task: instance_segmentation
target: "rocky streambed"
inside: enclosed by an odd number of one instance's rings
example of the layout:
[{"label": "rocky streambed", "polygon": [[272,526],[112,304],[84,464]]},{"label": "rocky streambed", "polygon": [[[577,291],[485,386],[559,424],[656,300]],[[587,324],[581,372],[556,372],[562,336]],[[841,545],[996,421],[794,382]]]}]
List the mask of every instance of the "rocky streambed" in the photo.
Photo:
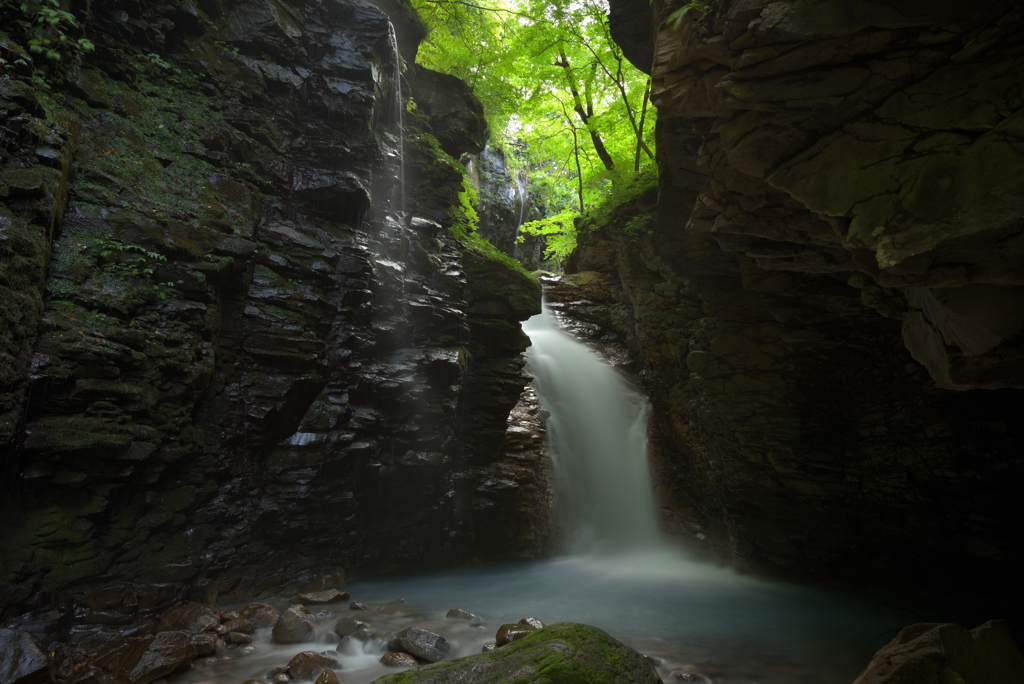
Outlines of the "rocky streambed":
[{"label": "rocky streambed", "polygon": [[900,629],[914,611],[933,619],[951,620],[953,613],[941,607],[907,603],[900,598],[829,592],[741,577],[711,566],[650,554],[623,559],[571,558],[353,585],[347,589],[218,606],[196,602],[180,605],[155,620],[116,630],[93,624],[74,627],[64,641],[45,647],[26,632],[7,628],[0,633],[0,670],[4,684],[362,684],[387,677],[384,682],[453,682],[574,681],[591,669],[592,681],[693,682],[730,684],[879,684],[903,681],[931,682],[928,673],[955,673],[966,684],[1011,684],[1022,680],[1024,660],[1003,623],[991,622],[970,631],[953,624],[919,624]]}]

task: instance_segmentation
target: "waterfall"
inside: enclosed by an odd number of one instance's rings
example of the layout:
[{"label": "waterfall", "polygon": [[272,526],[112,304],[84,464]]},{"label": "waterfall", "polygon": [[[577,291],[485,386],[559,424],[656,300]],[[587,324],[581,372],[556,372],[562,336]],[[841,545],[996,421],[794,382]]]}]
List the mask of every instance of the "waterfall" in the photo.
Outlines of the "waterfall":
[{"label": "waterfall", "polygon": [[393,24],[389,28],[388,38],[378,42],[374,49],[377,105],[374,109],[371,125],[372,130],[381,154],[375,164],[371,222],[379,226],[389,223],[404,226],[406,209],[404,159],[404,104],[402,89],[401,57]]},{"label": "waterfall", "polygon": [[525,213],[527,194],[521,175],[516,175],[516,193],[519,204],[519,209],[518,220],[516,226],[513,244],[513,257],[519,259],[519,247],[520,227],[522,226]]},{"label": "waterfall", "polygon": [[533,342],[527,352],[528,368],[533,376],[541,407],[551,413],[546,424],[557,481],[560,510],[573,553],[633,550],[660,546],[660,538],[649,472],[646,429],[648,406],[645,398],[630,388],[617,373],[582,344],[558,328],[555,318],[545,304],[543,313],[533,317],[522,326]]},{"label": "waterfall", "polygon": [[402,96],[401,79],[401,56],[398,45],[396,33],[393,24],[389,22],[389,37],[394,53],[392,76],[395,101],[394,107],[397,112],[397,129],[399,166],[398,171],[398,206],[391,209],[400,213],[404,224],[406,209],[405,184],[404,126],[404,114],[405,104]]}]

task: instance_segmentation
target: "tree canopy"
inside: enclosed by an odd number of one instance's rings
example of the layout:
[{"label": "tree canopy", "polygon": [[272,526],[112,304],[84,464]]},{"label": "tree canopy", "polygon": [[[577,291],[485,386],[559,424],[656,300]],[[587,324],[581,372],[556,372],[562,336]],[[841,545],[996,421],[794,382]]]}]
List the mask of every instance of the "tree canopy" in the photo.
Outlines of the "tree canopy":
[{"label": "tree canopy", "polygon": [[529,177],[531,195],[543,197],[548,215],[556,219],[525,226],[524,231],[548,236],[549,256],[562,257],[575,245],[572,217],[602,202],[614,184],[629,182],[644,166],[653,162],[653,116],[648,104],[649,80],[629,63],[610,37],[605,0],[412,0],[430,30],[419,51],[418,62],[432,69],[454,74],[472,85],[484,104],[494,139],[504,147],[514,169]]}]

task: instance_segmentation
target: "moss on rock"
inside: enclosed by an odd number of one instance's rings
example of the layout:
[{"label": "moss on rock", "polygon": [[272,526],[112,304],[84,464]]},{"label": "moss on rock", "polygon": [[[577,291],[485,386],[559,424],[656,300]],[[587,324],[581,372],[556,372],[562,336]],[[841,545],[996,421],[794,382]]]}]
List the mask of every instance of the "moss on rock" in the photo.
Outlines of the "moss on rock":
[{"label": "moss on rock", "polygon": [[660,678],[654,667],[637,651],[619,642],[600,629],[582,624],[560,623],[541,629],[505,647],[473,656],[438,663],[386,676],[376,680],[376,684],[455,684],[465,682],[477,684],[495,684],[499,682],[568,684],[640,683],[657,684]]}]

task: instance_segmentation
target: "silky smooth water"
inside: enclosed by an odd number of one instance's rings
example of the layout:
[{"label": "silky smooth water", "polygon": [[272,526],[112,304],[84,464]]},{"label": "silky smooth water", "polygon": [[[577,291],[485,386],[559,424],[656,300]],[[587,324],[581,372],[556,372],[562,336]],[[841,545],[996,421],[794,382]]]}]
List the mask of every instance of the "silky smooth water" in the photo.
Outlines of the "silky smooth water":
[{"label": "silky smooth water", "polygon": [[513,257],[519,259],[519,247],[520,231],[525,215],[527,200],[527,194],[525,185],[522,176],[517,174],[515,181],[516,182],[514,203],[518,200],[519,208],[518,217],[513,244]]},{"label": "silky smooth water", "polygon": [[[578,555],[531,563],[506,565],[398,579],[360,582],[348,587],[354,599],[370,604],[370,611],[350,611],[347,602],[327,606],[317,624],[318,642],[284,646],[271,643],[268,629],[258,633],[253,655],[228,652],[220,661],[199,667],[184,677],[189,683],[237,684],[251,678],[269,681],[270,673],[300,651],[337,649],[343,668],[339,673],[346,684],[365,684],[391,671],[378,662],[386,648],[385,639],[339,644],[332,627],[339,617],[351,616],[370,624],[380,638],[413,624],[444,635],[453,646],[452,657],[478,653],[502,624],[534,616],[549,624],[565,621],[582,622],[604,629],[619,640],[658,660],[658,671],[668,684],[676,672],[699,672],[722,684],[849,684],[866,665],[875,651],[890,640],[903,625],[919,621],[920,606],[876,595],[812,588],[744,576],[729,570],[690,560],[680,552],[666,549],[618,555]],[[444,618],[451,607],[472,611],[485,620],[482,627]],[[388,603],[400,597],[406,600],[401,604]],[[273,601],[281,609],[289,601]]]},{"label": "silky smooth water", "polygon": [[[542,407],[549,411],[549,442],[558,477],[558,499],[573,554],[550,560],[388,580],[360,582],[348,588],[353,598],[371,604],[368,611],[352,611],[346,602],[326,607],[316,623],[319,643],[284,646],[271,644],[268,630],[261,630],[249,656],[233,650],[185,676],[189,682],[236,684],[250,678],[268,680],[270,672],[300,651],[335,649],[344,666],[340,674],[345,684],[364,684],[390,671],[378,663],[387,646],[384,639],[339,644],[332,627],[339,617],[354,616],[372,626],[380,638],[412,624],[443,634],[453,646],[453,657],[478,653],[502,624],[533,616],[547,623],[570,621],[595,625],[657,660],[661,678],[670,683],[675,672],[701,673],[722,684],[849,684],[865,666],[874,652],[908,623],[950,618],[904,599],[808,587],[751,577],[691,559],[659,536],[647,461],[647,402],[584,346],[561,331],[549,310],[524,325],[533,342],[527,356]],[[451,607],[474,612],[485,621],[482,627],[444,618]],[[404,603],[388,603],[402,596]]]},{"label": "silky smooth water", "polygon": [[546,423],[550,452],[557,480],[558,505],[564,529],[570,540],[570,550],[577,553],[657,548],[661,543],[649,471],[647,447],[647,402],[642,396],[630,389],[618,374],[583,345],[561,330],[549,309],[545,307],[542,313],[529,319],[523,327],[533,343],[527,351],[528,367],[541,406],[551,414]]}]

